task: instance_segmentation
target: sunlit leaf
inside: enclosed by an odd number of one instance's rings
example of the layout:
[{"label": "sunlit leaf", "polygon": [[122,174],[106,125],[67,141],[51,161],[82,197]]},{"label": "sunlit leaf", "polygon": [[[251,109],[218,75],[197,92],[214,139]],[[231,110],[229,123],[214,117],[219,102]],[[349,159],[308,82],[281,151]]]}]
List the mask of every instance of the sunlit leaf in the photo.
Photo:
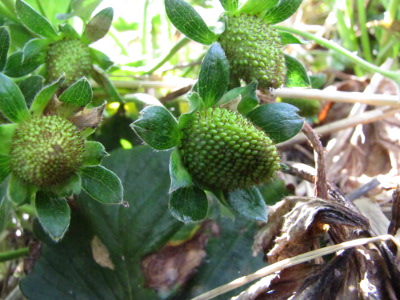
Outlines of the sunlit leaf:
[{"label": "sunlit leaf", "polygon": [[293,57],[288,55],[284,55],[285,57],[285,61],[287,68],[286,79],[286,83],[284,84],[288,87],[309,87],[311,86],[311,82],[309,76],[308,78],[307,72],[305,68],[298,60]]},{"label": "sunlit leaf", "polygon": [[301,4],[303,0],[280,0],[278,4],[274,7],[266,11],[264,18],[269,24],[275,24],[283,21],[287,19],[294,14]]}]

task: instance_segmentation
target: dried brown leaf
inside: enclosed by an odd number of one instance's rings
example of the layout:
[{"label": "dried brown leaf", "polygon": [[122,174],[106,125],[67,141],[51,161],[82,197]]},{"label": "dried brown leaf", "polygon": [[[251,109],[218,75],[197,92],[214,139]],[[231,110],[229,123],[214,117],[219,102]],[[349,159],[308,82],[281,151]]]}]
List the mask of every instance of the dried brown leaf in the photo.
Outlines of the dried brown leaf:
[{"label": "dried brown leaf", "polygon": [[110,254],[107,248],[97,236],[96,236],[92,239],[91,244],[92,254],[94,259],[96,263],[103,267],[113,270],[116,268],[110,258]]}]

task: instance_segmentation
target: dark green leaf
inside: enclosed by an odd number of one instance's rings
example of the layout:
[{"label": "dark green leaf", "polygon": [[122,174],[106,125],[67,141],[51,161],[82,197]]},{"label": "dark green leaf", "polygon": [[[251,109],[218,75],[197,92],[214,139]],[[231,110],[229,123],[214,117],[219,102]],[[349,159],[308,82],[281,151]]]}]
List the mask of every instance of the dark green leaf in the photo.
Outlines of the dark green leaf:
[{"label": "dark green leaf", "polygon": [[40,191],[36,193],[35,206],[37,213],[38,219],[45,232],[50,236],[52,240],[57,242],[63,237],[67,230],[69,226],[71,217],[71,213],[68,204],[64,198],[59,198],[52,194]]},{"label": "dark green leaf", "polygon": [[274,7],[266,11],[264,18],[269,24],[275,24],[283,21],[287,19],[294,14],[301,4],[303,0],[280,0],[277,6]]},{"label": "dark green leaf", "polygon": [[239,10],[240,13],[254,15],[265,11],[272,8],[273,7],[278,3],[278,0],[262,0],[264,1],[256,0],[247,0],[244,4]]},{"label": "dark green leaf", "polygon": [[113,64],[113,63],[107,55],[102,52],[92,48],[88,48],[90,49],[92,59],[94,64],[98,65],[101,69],[106,70],[108,70]]},{"label": "dark green leaf", "polygon": [[234,12],[237,10],[238,6],[238,0],[220,0],[221,5],[222,5],[225,10],[225,11]]},{"label": "dark green leaf", "polygon": [[219,99],[223,96],[227,88],[229,80],[229,65],[227,59],[223,50],[219,43],[214,43],[208,51],[202,63],[199,75],[198,84],[198,89],[200,97],[202,98],[206,107],[210,107],[217,103]]},{"label": "dark green leaf", "polygon": [[204,21],[201,17],[192,6],[183,0],[165,0],[166,12],[170,20],[178,30],[179,30],[189,38],[195,41],[209,46],[211,44],[218,39],[217,38],[216,34],[210,30]]},{"label": "dark green leaf", "polygon": [[282,31],[278,31],[279,34],[281,39],[282,45],[293,44],[303,44],[303,42],[301,41],[296,37],[290,33]]},{"label": "dark green leaf", "polygon": [[141,115],[138,120],[131,124],[132,129],[135,130],[142,140],[157,150],[164,150],[172,148],[177,144],[179,136],[178,124],[176,120],[170,112],[164,106],[148,106],[141,111]]},{"label": "dark green leaf", "polygon": [[184,166],[181,160],[178,150],[175,149],[172,153],[171,155],[169,169],[170,171],[171,183],[169,191],[170,193],[175,191],[175,190],[193,185],[193,183],[192,179],[190,175]]},{"label": "dark green leaf", "polygon": [[96,8],[103,0],[74,0],[71,2],[71,6],[74,14],[75,15],[79,17],[84,21],[88,21],[93,12]]},{"label": "dark green leaf", "polygon": [[284,55],[285,57],[285,63],[287,67],[286,81],[285,86],[290,87],[310,87],[311,84],[310,79],[307,74],[307,72],[305,68],[298,60],[293,57],[288,55]]},{"label": "dark green leaf", "polygon": [[262,221],[266,222],[268,218],[267,207],[263,198],[260,192],[256,187],[245,189],[239,189],[232,191],[228,191],[224,193],[225,199],[230,208],[234,210],[237,213],[249,219],[258,221]]},{"label": "dark green leaf", "polygon": [[3,231],[7,225],[7,223],[11,218],[12,214],[10,212],[12,206],[10,202],[7,197],[3,197],[3,196],[4,195],[0,194],[0,232],[4,232]]},{"label": "dark green leaf", "polygon": [[43,87],[36,95],[31,105],[30,110],[31,111],[33,116],[40,116],[56,92],[61,86],[64,81],[65,77],[64,75],[57,80]]},{"label": "dark green leaf", "polygon": [[171,193],[169,201],[169,209],[171,213],[174,217],[180,221],[185,222],[194,222],[203,220],[206,217],[208,208],[208,202],[207,197],[204,191],[193,185],[191,186],[184,187],[176,190]]},{"label": "dark green leaf", "polygon": [[30,76],[25,79],[18,84],[19,87],[21,91],[24,96],[27,106],[30,106],[34,100],[34,99],[38,93],[43,87],[44,79],[43,77],[38,75],[33,75],[35,76]]},{"label": "dark green leaf", "polygon": [[9,50],[10,42],[10,37],[8,32],[6,28],[4,27],[0,27],[0,71],[4,71],[3,70],[7,62],[8,48]]},{"label": "dark green leaf", "polygon": [[31,199],[31,197],[33,193],[32,187],[25,183],[23,181],[13,174],[11,174],[11,176],[9,180],[7,194],[9,199],[16,205],[21,205],[25,203],[29,203]]},{"label": "dark green leaf", "polygon": [[286,103],[270,103],[258,107],[249,112],[247,116],[253,123],[264,130],[275,143],[279,143],[288,140],[297,134],[302,128],[305,120],[297,114],[298,108]]},{"label": "dark green leaf", "polygon": [[110,7],[104,9],[94,16],[86,26],[85,30],[82,36],[82,40],[87,44],[90,44],[104,37],[107,33],[111,25],[113,17],[113,9]]},{"label": "dark green leaf", "polygon": [[248,85],[244,87],[235,88],[229,91],[218,101],[217,106],[220,106],[237,99],[240,100],[237,109],[241,114],[245,115],[259,104],[259,100],[256,94],[257,82],[253,82]]},{"label": "dark green leaf", "polygon": [[79,175],[80,174],[74,173],[64,182],[60,184],[51,187],[51,191],[56,195],[59,197],[71,197],[71,195],[76,194],[76,195],[80,194],[82,188],[81,183],[81,179]]},{"label": "dark green leaf", "polygon": [[85,144],[84,161],[84,165],[99,165],[104,157],[109,155],[108,154],[104,147],[101,143],[93,141],[86,141]]},{"label": "dark green leaf", "polygon": [[21,122],[25,120],[30,117],[28,109],[24,98],[22,93],[18,87],[16,83],[4,74],[0,73],[0,111],[10,120],[16,123]]},{"label": "dark green leaf", "polygon": [[0,153],[3,154],[9,154],[12,138],[14,134],[17,124],[1,124],[0,127],[0,142],[1,140],[0,147]]},{"label": "dark green leaf", "polygon": [[90,84],[86,78],[82,78],[80,79],[74,83],[59,96],[59,100],[62,102],[73,105],[79,107],[83,107],[91,101],[93,96],[92,91]]},{"label": "dark green leaf", "polygon": [[101,166],[88,166],[86,167],[82,167],[79,172],[81,176],[82,183],[82,187],[91,197],[100,202],[106,204],[121,204],[123,199],[123,188],[120,179],[111,171]]},{"label": "dark green leaf", "polygon": [[25,25],[28,29],[37,34],[41,36],[46,38],[53,39],[57,38],[57,34],[52,26],[47,19],[42,16],[29,5],[25,2],[21,0],[16,0],[16,12],[18,17],[21,21],[23,25]]},{"label": "dark green leaf", "polygon": [[31,73],[43,63],[43,57],[41,54],[33,56],[27,57],[27,59],[24,59],[23,52],[19,51],[14,53],[8,58],[6,66],[4,72],[5,74],[11,77],[21,77]]},{"label": "dark green leaf", "polygon": [[[4,154],[0,154],[0,184],[7,178],[11,171],[10,168],[10,156]],[[2,196],[3,195],[0,195],[0,199]]]}]

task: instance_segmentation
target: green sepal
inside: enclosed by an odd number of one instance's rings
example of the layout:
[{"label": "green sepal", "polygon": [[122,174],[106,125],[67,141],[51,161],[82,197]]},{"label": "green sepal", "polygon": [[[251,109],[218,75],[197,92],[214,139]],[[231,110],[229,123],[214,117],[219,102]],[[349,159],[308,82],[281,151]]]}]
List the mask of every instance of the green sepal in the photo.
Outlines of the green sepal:
[{"label": "green sepal", "polygon": [[208,209],[208,200],[206,195],[204,191],[193,185],[191,186],[180,188],[176,190],[170,194],[169,203],[169,209],[173,217],[183,222],[195,222],[203,220],[206,217]]},{"label": "green sepal", "polygon": [[80,194],[82,188],[81,183],[81,179],[79,175],[80,174],[74,173],[64,182],[57,185],[51,187],[50,189],[53,193],[59,197],[69,197],[74,194]]},{"label": "green sepal", "polygon": [[22,51],[18,51],[9,56],[4,72],[7,75],[15,78],[24,76],[31,73],[43,63],[44,57],[42,53],[37,55],[31,56],[24,59],[24,55]]},{"label": "green sepal", "polygon": [[22,93],[15,82],[5,75],[0,72],[0,111],[11,121],[16,123],[21,122],[29,118],[30,116],[25,100]]},{"label": "green sepal", "polygon": [[92,48],[89,48],[89,50],[90,50],[93,63],[94,64],[98,65],[101,69],[106,70],[108,70],[113,64],[113,63],[107,55],[102,52]]},{"label": "green sepal", "polygon": [[63,37],[70,39],[80,39],[80,36],[76,30],[69,24],[60,24],[59,26],[59,30]]},{"label": "green sepal", "polygon": [[142,140],[152,147],[158,150],[164,150],[172,148],[177,145],[179,137],[178,123],[172,114],[163,106],[148,106],[141,111],[141,115],[138,120],[131,124],[131,128],[137,133]]},{"label": "green sepal", "polygon": [[197,84],[197,88],[200,96],[203,100],[206,107],[212,107],[224,94],[227,89],[229,81],[229,64],[225,55],[224,51],[219,43],[214,43],[210,48],[207,53],[202,63]]},{"label": "green sepal", "polygon": [[124,100],[118,92],[111,80],[109,78],[107,73],[102,69],[98,67],[94,66],[93,67],[91,73],[91,74],[93,78],[106,93],[109,98],[119,102],[124,103]]},{"label": "green sepal", "polygon": [[34,99],[39,92],[43,87],[44,83],[44,79],[42,76],[38,75],[34,75],[26,78],[18,83],[19,88],[24,96],[26,102],[28,107],[32,104]]},{"label": "green sepal", "polygon": [[70,86],[59,96],[59,100],[64,103],[72,105],[76,107],[83,107],[89,103],[92,100],[93,94],[91,86],[87,79],[84,77],[75,82]]},{"label": "green sepal", "polygon": [[14,135],[15,129],[17,128],[17,124],[1,124],[0,127],[0,142],[1,140],[0,147],[0,154],[9,154],[13,135]]},{"label": "green sepal", "polygon": [[228,191],[224,192],[224,198],[225,202],[224,204],[240,215],[252,220],[259,221],[267,222],[268,218],[267,207],[263,198],[259,191],[256,187],[252,187],[247,189],[237,189],[232,191]]},{"label": "green sepal", "polygon": [[237,106],[237,110],[242,114],[245,115],[259,104],[259,100],[256,93],[257,86],[257,82],[253,82],[244,87],[238,87],[233,89],[229,91],[217,102],[216,106],[221,106],[239,98],[240,95],[240,100]]},{"label": "green sepal", "polygon": [[9,219],[11,219],[12,214],[10,213],[11,211],[11,207],[12,207],[11,203],[8,199],[7,197],[2,197],[4,196],[0,194],[0,201],[1,199],[0,206],[0,232],[4,232],[3,231],[6,227]]},{"label": "green sepal", "polygon": [[31,105],[30,110],[33,116],[38,116],[42,115],[43,112],[50,101],[54,95],[61,86],[65,79],[65,75],[63,74],[58,80],[54,81],[47,85],[42,88],[36,95]]},{"label": "green sepal", "polygon": [[254,124],[264,130],[275,143],[279,143],[287,140],[293,137],[302,129],[304,122],[304,118],[300,117],[298,114],[299,109],[292,105],[285,103],[269,103],[257,107],[248,113],[247,116]]},{"label": "green sepal", "polygon": [[5,27],[0,27],[0,71],[3,71],[6,65],[7,61],[7,56],[10,44],[10,37],[8,31]]},{"label": "green sepal", "polygon": [[278,4],[274,7],[266,11],[264,15],[264,19],[267,23],[271,24],[275,24],[283,21],[287,19],[294,14],[301,4],[303,0],[280,0]]},{"label": "green sepal", "polygon": [[91,0],[89,1],[82,0],[78,1],[72,1],[71,3],[71,7],[74,15],[78,16],[79,17],[86,23],[89,19],[93,12],[97,7],[103,0]]},{"label": "green sepal", "polygon": [[51,39],[57,39],[57,34],[53,27],[47,19],[38,13],[38,12],[25,2],[21,0],[16,0],[16,13],[22,24],[30,30],[40,36]]},{"label": "green sepal", "polygon": [[47,192],[40,191],[36,193],[35,206],[37,213],[38,220],[45,232],[49,235],[52,240],[56,242],[62,239],[68,228],[70,223],[71,216],[71,212],[68,204],[66,200],[55,195]]},{"label": "green sepal", "polygon": [[178,189],[186,187],[193,185],[193,181],[190,175],[184,166],[181,160],[181,158],[178,150],[176,148],[171,154],[169,167],[171,182],[169,192],[171,193],[177,190]]},{"label": "green sepal", "polygon": [[33,194],[35,189],[34,187],[24,182],[15,175],[11,174],[8,185],[7,193],[8,197],[15,205],[19,206],[26,203],[30,203]]},{"label": "green sepal", "polygon": [[[10,168],[10,155],[0,154],[0,184],[7,178],[11,171]],[[3,196],[1,195],[0,195],[1,198]]]},{"label": "green sepal", "polygon": [[168,17],[175,27],[189,38],[197,42],[207,45],[211,44],[217,40],[217,35],[210,30],[202,18],[192,6],[183,0],[165,0],[165,4],[166,12]]},{"label": "green sepal", "polygon": [[26,61],[40,61],[40,62],[44,63],[46,54],[46,49],[51,42],[51,41],[44,39],[32,39],[26,43],[22,51],[23,53],[23,63]]},{"label": "green sepal", "polygon": [[238,6],[238,0],[220,0],[220,2],[222,6],[225,10],[225,11],[234,12],[237,10]]},{"label": "green sepal", "polygon": [[290,33],[282,31],[278,31],[278,32],[280,36],[282,45],[293,44],[302,44],[304,43],[295,36]]},{"label": "green sepal", "polygon": [[82,41],[87,44],[90,44],[104,37],[108,32],[112,22],[113,16],[113,8],[109,7],[102,10],[92,18],[86,26],[85,30],[82,36]]},{"label": "green sepal", "polygon": [[109,155],[106,151],[104,146],[99,142],[93,141],[86,141],[84,146],[83,163],[86,166],[95,165],[99,165],[104,157],[108,156]]},{"label": "green sepal", "polygon": [[192,112],[200,110],[204,108],[204,104],[203,99],[199,96],[198,92],[190,92],[187,94],[187,98],[189,105],[189,109],[188,113],[192,113]]},{"label": "green sepal", "polygon": [[94,199],[104,204],[121,204],[123,200],[123,189],[122,184],[120,180],[116,174],[102,166],[87,166],[81,168],[79,172],[81,179],[82,183],[82,187],[88,195],[89,195]]},{"label": "green sepal", "polygon": [[263,12],[274,7],[278,2],[278,0],[262,0],[264,1],[256,0],[247,0],[241,8],[240,6],[239,12],[245,14],[255,15],[259,13]]},{"label": "green sepal", "polygon": [[298,60],[291,56],[284,54],[285,59],[285,63],[287,67],[286,79],[285,86],[290,87],[309,87],[311,86],[311,82],[309,77],[305,68]]}]

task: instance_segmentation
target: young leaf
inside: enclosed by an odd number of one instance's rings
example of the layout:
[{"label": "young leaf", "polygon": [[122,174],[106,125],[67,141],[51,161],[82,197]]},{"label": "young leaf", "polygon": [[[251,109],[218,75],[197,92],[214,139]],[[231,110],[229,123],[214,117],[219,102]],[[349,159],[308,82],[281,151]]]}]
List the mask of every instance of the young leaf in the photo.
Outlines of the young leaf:
[{"label": "young leaf", "polygon": [[[0,184],[7,178],[11,171],[10,168],[10,156],[4,154],[0,154]],[[3,196],[1,195],[0,195],[1,197]]]},{"label": "young leaf", "polygon": [[168,17],[175,27],[179,30],[189,38],[195,41],[209,46],[211,44],[218,39],[217,38],[216,34],[210,30],[204,21],[201,17],[195,10],[192,6],[183,0],[165,0],[166,14],[167,12]]},{"label": "young leaf", "polygon": [[268,218],[267,207],[263,198],[260,192],[256,187],[245,189],[239,189],[232,191],[228,191],[224,193],[225,199],[227,204],[237,213],[249,219],[253,220],[266,222]]},{"label": "young leaf", "polygon": [[259,102],[259,100],[256,94],[257,82],[253,82],[244,87],[238,87],[233,89],[229,91],[218,101],[217,106],[220,106],[225,104],[240,97],[240,101],[237,108],[241,114],[245,115],[251,110],[257,106]]},{"label": "young leaf", "polygon": [[23,182],[23,181],[13,174],[11,174],[11,176],[9,180],[7,192],[8,198],[16,205],[21,205],[25,203],[29,203],[32,195],[32,188],[28,185]]},{"label": "young leaf", "polygon": [[8,32],[6,28],[4,27],[0,27],[0,71],[4,71],[3,70],[7,62],[7,57],[8,51],[10,44],[10,37]]},{"label": "young leaf", "polygon": [[240,13],[255,15],[264,11],[270,9],[275,6],[278,2],[278,0],[262,0],[264,1],[256,0],[249,0],[244,3],[244,4],[239,10]]},{"label": "young leaf", "polygon": [[169,201],[169,209],[172,215],[177,219],[183,222],[194,222],[199,221],[205,218],[207,214],[208,206],[208,202],[207,197],[204,191],[195,186],[187,186],[189,187],[180,188],[171,193]]},{"label": "young leaf", "polygon": [[90,84],[87,79],[83,77],[77,81],[73,84],[60,95],[59,100],[64,103],[71,104],[78,107],[83,107],[91,101],[93,96],[92,91]]},{"label": "young leaf", "polygon": [[28,109],[24,98],[22,93],[18,87],[16,83],[4,74],[0,73],[0,111],[11,121],[16,123],[24,121],[30,117]]},{"label": "young leaf", "polygon": [[25,25],[28,29],[37,34],[43,37],[51,39],[57,39],[57,33],[47,19],[41,15],[29,5],[25,2],[21,0],[16,0],[16,12],[18,17],[21,21],[23,25]]},{"label": "young leaf", "polygon": [[198,89],[200,97],[202,98],[206,107],[210,107],[214,105],[224,94],[227,88],[229,81],[229,64],[222,48],[219,43],[214,43],[210,48],[207,53],[202,63],[199,75],[198,83]]},{"label": "young leaf", "polygon": [[283,21],[289,18],[298,9],[301,4],[303,0],[280,0],[277,6],[274,7],[270,9],[265,12],[264,19],[270,24],[275,24]]},{"label": "young leaf", "polygon": [[163,106],[148,106],[142,110],[140,118],[131,124],[131,128],[138,134],[141,139],[152,147],[158,150],[164,150],[172,148],[177,144],[179,136],[178,123],[172,114]]},{"label": "young leaf", "polygon": [[190,175],[184,166],[181,160],[178,150],[174,150],[171,155],[170,160],[169,169],[170,171],[171,183],[169,191],[170,193],[175,191],[175,190],[193,185],[193,183],[192,179]]},{"label": "young leaf", "polygon": [[80,175],[76,173],[69,177],[67,181],[57,185],[51,187],[51,191],[56,195],[59,197],[70,197],[71,195],[76,194],[76,195],[80,194],[82,188]]},{"label": "young leaf", "polygon": [[43,59],[44,57],[41,53],[37,55],[31,56],[24,59],[24,55],[22,51],[18,51],[9,56],[4,72],[8,76],[16,78],[17,77],[21,77],[31,73],[43,63]]},{"label": "young leaf", "polygon": [[123,188],[120,179],[111,171],[101,166],[88,166],[86,167],[82,167],[79,172],[81,176],[82,184],[82,188],[94,199],[102,203],[107,204],[121,204],[123,199]]},{"label": "young leaf", "polygon": [[305,120],[296,113],[300,110],[299,109],[287,103],[269,103],[258,107],[249,112],[247,116],[253,123],[264,130],[275,143],[279,143],[288,140],[297,134],[302,128]]},{"label": "young leaf", "polygon": [[99,165],[104,157],[109,155],[108,154],[104,147],[101,143],[93,141],[86,141],[85,143],[84,158],[84,165]]},{"label": "young leaf", "polygon": [[0,127],[0,142],[1,140],[0,147],[0,153],[3,154],[9,154],[12,138],[14,134],[17,124],[1,124]]},{"label": "young leaf", "polygon": [[310,87],[311,83],[310,79],[305,68],[298,60],[291,56],[285,54],[285,61],[287,68],[286,81],[285,85],[288,87]]},{"label": "young leaf", "polygon": [[47,232],[51,239],[56,242],[62,239],[68,228],[70,223],[71,216],[71,212],[67,202],[64,198],[60,198],[53,194],[46,192],[40,191],[36,193],[35,206],[37,213],[38,219],[45,232]]},{"label": "young leaf", "polygon": [[295,36],[290,33],[282,31],[278,31],[278,32],[280,36],[282,45],[293,44],[303,44],[303,42],[301,41]]},{"label": "young leaf", "polygon": [[221,5],[222,5],[225,10],[225,11],[234,12],[237,10],[238,6],[238,0],[220,0]]},{"label": "young leaf", "polygon": [[33,116],[40,116],[56,92],[60,87],[64,81],[65,77],[64,75],[57,80],[47,85],[40,90],[36,95],[31,105],[30,110],[31,111]]},{"label": "young leaf", "polygon": [[104,9],[94,16],[86,26],[85,30],[82,36],[82,39],[86,44],[90,44],[104,37],[108,32],[112,22],[113,16],[113,9],[110,7]]}]

